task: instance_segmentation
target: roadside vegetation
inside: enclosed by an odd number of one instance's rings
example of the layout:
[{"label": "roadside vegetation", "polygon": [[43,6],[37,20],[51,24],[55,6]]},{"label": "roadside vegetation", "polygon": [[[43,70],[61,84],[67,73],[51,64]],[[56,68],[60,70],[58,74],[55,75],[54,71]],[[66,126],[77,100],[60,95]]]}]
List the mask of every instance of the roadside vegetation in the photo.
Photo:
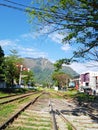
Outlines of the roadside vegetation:
[{"label": "roadside vegetation", "polygon": [[29,88],[0,88],[0,97],[8,96],[18,94],[23,94],[28,92],[37,91],[39,90],[34,90],[33,88],[27,89]]},{"label": "roadside vegetation", "polygon": [[90,95],[86,93],[83,93],[82,91],[82,93],[75,89],[71,88],[65,91],[55,91],[52,89],[47,89],[47,91],[51,93],[53,95],[54,92],[54,96],[51,96],[57,98],[62,98],[75,101],[76,102],[80,104],[83,103],[95,103],[93,102],[98,103],[98,96],[96,95],[97,96],[93,95]]},{"label": "roadside vegetation", "polygon": [[35,94],[33,95],[32,95],[23,99],[20,99],[9,104],[8,102],[8,104],[0,105],[0,118],[3,120],[0,120],[0,124],[2,124],[5,120],[6,122],[6,118],[7,119],[17,112],[17,110],[23,107],[23,105],[27,104],[29,101],[33,100],[33,98],[34,98],[39,94]]}]

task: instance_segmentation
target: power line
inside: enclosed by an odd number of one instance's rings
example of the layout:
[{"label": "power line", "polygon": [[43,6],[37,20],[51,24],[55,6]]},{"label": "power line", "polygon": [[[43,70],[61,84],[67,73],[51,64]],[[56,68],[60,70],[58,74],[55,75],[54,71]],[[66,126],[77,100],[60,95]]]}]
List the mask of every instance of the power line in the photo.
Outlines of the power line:
[{"label": "power line", "polygon": [[[51,11],[45,9],[45,10],[44,9],[41,9],[36,7],[27,6],[28,5],[20,4],[21,3],[14,2],[9,0],[2,0],[11,4],[6,4],[6,3],[0,3],[0,6],[3,6],[8,8],[11,8],[16,10],[23,11],[23,12],[29,12],[29,13],[32,12],[33,9],[36,10],[37,12],[40,12],[40,11],[44,13],[51,13]],[[21,8],[21,7],[25,7],[25,8]],[[18,6],[20,6],[19,8]],[[15,4],[13,5],[13,4]],[[17,5],[19,5],[17,6]],[[12,4],[12,5],[11,5]],[[14,6],[15,5],[15,6]],[[54,13],[53,14],[54,14]]]},{"label": "power line", "polygon": [[6,4],[0,3],[0,6],[2,6],[14,9],[24,12],[30,12],[32,11],[28,10],[14,6],[13,6]]},{"label": "power line", "polygon": [[17,5],[25,7],[30,7],[30,8],[32,7],[28,6],[18,3],[8,0],[2,0],[16,5]]},{"label": "power line", "polygon": [[8,0],[2,0],[12,4],[20,6],[31,9],[34,9],[38,11],[49,12],[48,10],[44,10],[39,8],[26,5],[15,2]]},{"label": "power line", "polygon": [[[27,11],[27,9],[25,9],[26,11],[24,12],[32,12],[30,10],[34,9],[35,10],[38,12],[42,11],[44,13],[50,13],[54,14],[56,13],[49,11],[51,10],[45,9],[43,9],[32,6],[25,5],[20,3],[14,2],[10,0],[3,0],[3,1],[16,5],[30,9]],[[19,8],[21,7],[17,7],[12,5],[8,5],[7,7],[10,6],[12,6],[8,8],[14,8],[12,7]],[[58,12],[58,15],[62,15],[62,13]],[[21,10],[21,9],[20,8],[20,10]]]},{"label": "power line", "polygon": [[[29,13],[32,12],[32,11],[34,9],[35,11],[37,11],[37,12],[43,12],[45,14],[45,13],[51,13],[53,16],[54,14],[58,14],[59,17],[60,15],[64,15],[63,13],[60,13],[60,12],[51,12],[50,10],[47,10],[47,9],[36,8],[38,7],[28,6],[28,5],[24,5],[25,4],[17,3],[17,2],[14,2],[10,0],[2,0],[11,4],[14,4],[14,5],[10,5],[5,3],[0,3],[1,6],[3,6],[21,11],[23,11],[23,12],[29,12]],[[25,7],[25,8],[22,8],[22,7]],[[20,6],[19,8],[18,6]],[[14,6],[15,5],[15,6]]]}]

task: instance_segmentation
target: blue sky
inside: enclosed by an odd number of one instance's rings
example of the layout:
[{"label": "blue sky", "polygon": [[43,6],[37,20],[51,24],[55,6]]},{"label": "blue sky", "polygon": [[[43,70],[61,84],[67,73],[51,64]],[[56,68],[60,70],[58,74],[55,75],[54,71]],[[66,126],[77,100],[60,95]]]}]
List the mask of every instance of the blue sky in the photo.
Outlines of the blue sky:
[{"label": "blue sky", "polygon": [[[48,35],[43,36],[41,35],[43,31],[47,31],[48,28],[44,28],[44,29],[40,31],[40,33],[32,31],[32,26],[29,24],[27,15],[24,12],[1,6],[0,7],[0,45],[1,45],[3,50],[4,50],[5,55],[9,55],[10,54],[10,50],[15,49],[17,50],[19,55],[22,57],[29,57],[34,58],[41,57],[46,58],[53,62],[55,62],[55,61],[66,57],[68,58],[72,56],[72,52],[74,49],[74,45],[73,47],[68,45],[69,44],[64,45],[61,43],[61,39],[64,37],[59,34],[55,33]],[[87,70],[88,67],[86,67],[87,63],[73,63],[71,66],[74,70],[80,73]],[[25,4],[23,1],[24,0],[14,0],[12,1],[17,2],[27,5],[29,4],[31,0],[25,0]],[[1,0],[0,4],[1,3],[10,4],[6,2],[7,1]],[[80,69],[81,67],[81,71]]]}]

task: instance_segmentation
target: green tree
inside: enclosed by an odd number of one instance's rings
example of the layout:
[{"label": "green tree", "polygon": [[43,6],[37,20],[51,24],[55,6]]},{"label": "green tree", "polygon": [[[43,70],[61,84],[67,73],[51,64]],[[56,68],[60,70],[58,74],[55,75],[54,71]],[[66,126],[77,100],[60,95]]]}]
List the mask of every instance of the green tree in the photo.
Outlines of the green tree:
[{"label": "green tree", "polygon": [[29,70],[24,70],[26,71],[22,71],[22,75],[25,76],[21,79],[23,79],[23,83],[26,85],[28,85],[33,86],[34,84],[34,75],[32,71],[31,70],[27,71]]},{"label": "green tree", "polygon": [[0,81],[4,81],[5,80],[4,69],[4,52],[1,47],[0,45]]},{"label": "green tree", "polygon": [[69,65],[70,63],[70,59],[59,59],[61,60],[57,60],[54,64],[55,70],[57,72],[62,69],[62,64],[66,64]]},{"label": "green tree", "polygon": [[66,87],[67,89],[68,86],[70,77],[66,74],[63,72],[57,71],[59,72],[54,72],[52,75],[52,79],[54,80],[56,85],[57,85],[59,89]]},{"label": "green tree", "polygon": [[14,80],[18,80],[19,79],[19,75],[20,71],[18,67],[17,68],[17,63],[18,65],[20,62],[20,65],[23,61],[21,57],[20,59],[16,52],[18,51],[12,50],[10,51],[11,53],[9,56],[5,57],[5,72],[6,82],[9,87],[12,87],[14,84]]},{"label": "green tree", "polygon": [[[32,5],[33,3],[33,8],[29,8],[28,10],[29,10],[30,21],[34,26],[34,22],[31,21],[35,21],[35,22],[39,28],[39,29],[43,29],[45,27],[49,27],[49,32],[57,32],[60,34],[64,35],[64,37],[62,40],[62,41],[64,44],[68,43],[72,45],[76,44],[75,45],[77,46],[75,52],[74,50],[73,55],[71,59],[80,57],[84,58],[89,57],[86,59],[91,60],[88,58],[92,56],[91,52],[95,49],[98,50],[98,0],[37,0],[39,1],[33,0]],[[36,6],[37,4],[37,8]]]}]

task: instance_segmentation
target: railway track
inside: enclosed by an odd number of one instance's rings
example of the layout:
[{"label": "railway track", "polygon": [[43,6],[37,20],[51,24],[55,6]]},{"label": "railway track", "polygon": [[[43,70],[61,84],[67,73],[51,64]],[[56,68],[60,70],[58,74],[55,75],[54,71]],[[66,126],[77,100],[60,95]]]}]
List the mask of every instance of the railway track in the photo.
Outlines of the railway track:
[{"label": "railway track", "polygon": [[[18,93],[16,94],[11,94],[4,96],[0,96],[0,100],[6,98],[4,99],[16,96],[23,95],[24,93],[21,94],[22,93]],[[24,94],[28,94],[32,92],[36,92],[33,90],[31,91],[24,92],[26,93]]]},{"label": "railway track", "polygon": [[49,93],[44,92],[40,94],[34,99],[26,105],[9,119],[4,123],[0,126],[0,130],[6,129],[7,130],[98,130],[98,118],[93,115],[84,107],[77,106],[76,104],[70,103],[66,100],[64,99],[60,99],[52,98]]},{"label": "railway track", "polygon": [[[44,130],[52,130],[52,127],[51,116],[49,112],[49,94],[45,93],[41,94],[34,99],[34,100],[29,103],[13,116],[4,123],[0,128],[0,130],[6,129],[9,130],[21,130],[19,129],[24,130],[31,129],[36,130],[37,128],[41,130],[41,129]],[[18,119],[15,119],[16,118]],[[11,123],[13,124],[10,124]]]},{"label": "railway track", "polygon": [[96,116],[92,114],[87,111],[86,110],[85,108],[77,106],[74,104],[66,102],[66,100],[62,100],[52,99],[51,102],[52,106],[55,116],[56,127],[55,127],[56,129],[54,130],[98,130],[98,118]]},{"label": "railway track", "polygon": [[18,95],[15,95],[7,97],[0,99],[0,105],[6,104],[20,99],[24,98],[36,93],[37,92],[30,92],[30,93]]},{"label": "railway track", "polygon": [[17,112],[24,107],[27,103],[31,101],[42,92],[36,92],[23,98],[21,98],[12,102],[1,105],[0,106],[0,125],[1,125],[5,122],[7,122],[5,121],[9,119],[7,118],[11,118],[15,113],[19,113]]},{"label": "railway track", "polygon": [[13,95],[9,95],[0,97],[0,99],[2,99],[12,97],[17,95],[15,94],[11,94]]}]

